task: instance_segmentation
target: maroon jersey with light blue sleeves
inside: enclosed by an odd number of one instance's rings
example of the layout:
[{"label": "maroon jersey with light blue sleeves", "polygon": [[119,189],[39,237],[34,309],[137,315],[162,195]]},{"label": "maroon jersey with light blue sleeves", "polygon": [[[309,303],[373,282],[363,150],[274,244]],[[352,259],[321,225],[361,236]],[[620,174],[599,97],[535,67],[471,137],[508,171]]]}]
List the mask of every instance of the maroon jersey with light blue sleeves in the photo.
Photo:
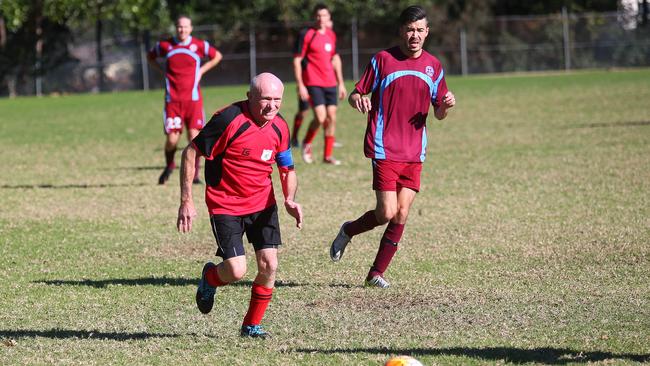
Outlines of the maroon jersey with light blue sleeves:
[{"label": "maroon jersey with light blue sleeves", "polygon": [[166,91],[165,98],[167,102],[190,101],[197,101],[202,100],[199,83],[200,79],[200,75],[201,59],[207,58],[211,59],[216,56],[216,49],[207,42],[193,37],[188,37],[184,42],[180,42],[174,37],[167,40],[158,42],[149,52],[149,58],[164,57],[166,61],[166,74],[165,72]]},{"label": "maroon jersey with light blue sleeves", "polygon": [[372,109],[369,113],[364,145],[364,153],[368,158],[401,162],[421,162],[425,160],[427,140],[426,133],[426,121],[431,103],[435,107],[441,105],[443,97],[448,91],[442,66],[437,58],[425,51],[417,58],[409,58],[397,46],[380,52],[373,56],[360,80],[356,85],[356,89],[363,95],[371,93]]}]

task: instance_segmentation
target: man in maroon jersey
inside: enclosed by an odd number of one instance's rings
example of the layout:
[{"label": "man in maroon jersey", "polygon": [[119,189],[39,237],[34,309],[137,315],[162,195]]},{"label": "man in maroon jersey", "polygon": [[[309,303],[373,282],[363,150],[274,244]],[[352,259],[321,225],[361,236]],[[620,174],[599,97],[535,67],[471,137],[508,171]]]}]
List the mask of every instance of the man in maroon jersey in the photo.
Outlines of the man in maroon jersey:
[{"label": "man in maroon jersey", "polygon": [[[373,188],[376,194],[376,209],[367,212],[357,219],[343,224],[330,249],[330,256],[333,261],[339,261],[352,237],[387,223],[375,260],[366,278],[365,285],[375,287],[386,288],[390,285],[383,276],[398,247],[410,208],[420,187],[420,174],[426,151],[426,119],[429,112],[429,104],[433,105],[435,117],[440,120],[446,118],[448,109],[455,105],[455,97],[447,88],[443,70],[439,60],[424,50],[423,46],[429,30],[425,10],[418,6],[410,6],[401,13],[399,34],[401,42],[398,46],[381,51],[374,55],[348,100],[351,106],[362,113],[369,113],[364,146],[365,156],[372,159],[373,177]],[[371,93],[373,97],[364,96]]]},{"label": "man in maroon jersey", "polygon": [[317,4],[314,9],[316,23],[315,27],[304,30],[298,38],[293,60],[294,74],[300,99],[304,101],[310,100],[314,113],[314,117],[318,124],[311,125],[303,141],[302,152],[303,160],[307,163],[313,163],[312,149],[311,145],[320,125],[324,125],[325,133],[324,155],[323,162],[336,165],[341,163],[332,156],[335,139],[335,134],[337,103],[337,98],[344,99],[347,93],[342,75],[342,63],[336,49],[336,35],[328,26],[331,22],[331,15],[327,7],[322,4]]},{"label": "man in maroon jersey", "polygon": [[[179,16],[176,22],[176,36],[159,42],[148,52],[148,60],[151,65],[165,75],[166,88],[163,121],[166,138],[164,149],[166,166],[159,178],[159,184],[164,184],[169,178],[175,167],[174,158],[180,136],[185,124],[188,134],[188,141],[192,140],[205,123],[205,116],[199,83],[203,74],[217,65],[222,58],[221,53],[207,42],[191,37],[192,27],[191,19],[186,16]],[[200,158],[195,161],[197,176],[193,178],[194,183],[201,183],[198,177]],[[165,71],[156,61],[157,58],[164,58],[166,63]],[[209,58],[209,61],[201,65],[201,59]]]},{"label": "man in maroon jersey", "polygon": [[208,314],[213,306],[216,288],[239,280],[246,274],[246,258],[242,239],[244,232],[255,250],[258,271],[253,284],[249,307],[240,331],[241,336],[266,338],[269,334],[259,325],[272,296],[278,262],[277,251],[281,241],[276,202],[271,179],[272,165],[277,164],[287,212],[296,219],[297,228],[302,228],[302,210],[300,205],[294,201],[297,188],[297,180],[291,153],[289,130],[287,123],[278,113],[281,104],[284,86],[274,74],[263,73],[252,79],[247,100],[237,102],[215,113],[209,122],[183,151],[181,166],[181,202],[178,214],[177,227],[180,232],[189,232],[196,213],[192,198],[192,178],[194,174],[194,162],[197,154],[206,157],[205,169],[206,187],[205,199],[209,212],[212,229],[217,243],[217,255],[222,257],[223,261],[217,265],[209,262],[204,265],[196,296],[196,303],[202,313]]}]

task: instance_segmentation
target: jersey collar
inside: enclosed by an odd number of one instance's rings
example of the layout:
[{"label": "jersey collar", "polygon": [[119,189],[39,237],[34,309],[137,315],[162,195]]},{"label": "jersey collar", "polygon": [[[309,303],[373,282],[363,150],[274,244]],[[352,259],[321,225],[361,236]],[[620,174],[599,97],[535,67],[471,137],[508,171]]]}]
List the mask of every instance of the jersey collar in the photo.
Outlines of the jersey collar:
[{"label": "jersey collar", "polygon": [[188,36],[188,37],[184,42],[180,42],[176,36],[173,37],[174,41],[177,45],[186,46],[190,44],[192,40],[192,36]]}]

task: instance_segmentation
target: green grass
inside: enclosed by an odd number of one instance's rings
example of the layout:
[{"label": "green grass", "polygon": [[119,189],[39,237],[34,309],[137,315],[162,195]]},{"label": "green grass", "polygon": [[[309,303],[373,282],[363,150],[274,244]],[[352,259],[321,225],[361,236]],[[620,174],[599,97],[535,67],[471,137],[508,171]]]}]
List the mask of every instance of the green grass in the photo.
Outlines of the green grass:
[{"label": "green grass", "polygon": [[[195,287],[203,262],[213,259],[214,245],[201,188],[194,192],[199,215],[193,232],[183,236],[174,229],[179,197],[176,171],[167,187],[155,184],[163,164],[162,91],[0,100],[0,284],[0,365],[45,364],[267,364],[380,365],[391,355],[410,354],[427,365],[534,363],[565,364],[631,364],[650,361],[650,69],[628,71],[448,78],[459,104],[442,123],[429,118],[429,147],[421,191],[416,198],[400,250],[386,275],[394,287],[386,291],[362,288],[362,281],[373,258],[382,231],[378,229],[354,238],[342,263],[330,263],[327,250],[342,221],[354,219],[373,206],[370,165],[361,152],[366,119],[344,104],[339,111],[338,139],[344,146],[334,152],[345,164],[339,167],[296,163],[300,184],[298,199],[304,206],[305,227],[298,232],[286,212],[281,212],[284,245],[280,253],[279,282],[264,322],[275,337],[267,341],[241,340],[237,332],[248,302],[255,263],[249,259],[249,272],[243,282],[220,289],[214,311],[205,317],[194,306]],[[204,93],[207,113],[244,97],[245,87],[205,88]],[[294,85],[288,85],[283,114],[290,120],[295,110]],[[323,142],[318,137],[314,149],[320,157]]]}]

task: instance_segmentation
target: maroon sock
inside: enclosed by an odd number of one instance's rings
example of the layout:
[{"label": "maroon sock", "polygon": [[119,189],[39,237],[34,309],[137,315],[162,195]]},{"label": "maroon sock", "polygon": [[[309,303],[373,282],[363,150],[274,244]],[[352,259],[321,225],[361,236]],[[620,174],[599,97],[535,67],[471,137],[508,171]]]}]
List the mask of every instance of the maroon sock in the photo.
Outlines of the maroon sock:
[{"label": "maroon sock", "polygon": [[376,217],[374,210],[370,210],[372,211],[368,211],[356,220],[349,223],[344,226],[344,231],[347,235],[351,237],[362,233],[370,230],[380,225]]},{"label": "maroon sock", "polygon": [[397,224],[390,221],[381,239],[379,248],[374,262],[368,274],[367,279],[371,279],[373,276],[378,275],[383,276],[398,248],[398,244],[404,231],[404,224]]},{"label": "maroon sock", "polygon": [[174,158],[176,150],[176,148],[174,148],[170,150],[165,150],[165,154],[166,166],[169,168],[174,169],[175,167]]},{"label": "maroon sock", "polygon": [[317,124],[317,128],[313,129],[312,128],[308,129],[308,130],[303,141],[303,145],[306,144],[311,144],[313,141],[315,137],[318,132],[318,126]]},{"label": "maroon sock", "polygon": [[207,269],[206,274],[206,279],[209,285],[213,287],[218,287],[227,285],[227,282],[222,281],[218,275],[217,266],[214,266]]},{"label": "maroon sock", "polygon": [[298,133],[301,126],[303,122],[303,117],[301,113],[297,113],[294,118],[293,132],[292,134],[293,138],[297,140]]}]

